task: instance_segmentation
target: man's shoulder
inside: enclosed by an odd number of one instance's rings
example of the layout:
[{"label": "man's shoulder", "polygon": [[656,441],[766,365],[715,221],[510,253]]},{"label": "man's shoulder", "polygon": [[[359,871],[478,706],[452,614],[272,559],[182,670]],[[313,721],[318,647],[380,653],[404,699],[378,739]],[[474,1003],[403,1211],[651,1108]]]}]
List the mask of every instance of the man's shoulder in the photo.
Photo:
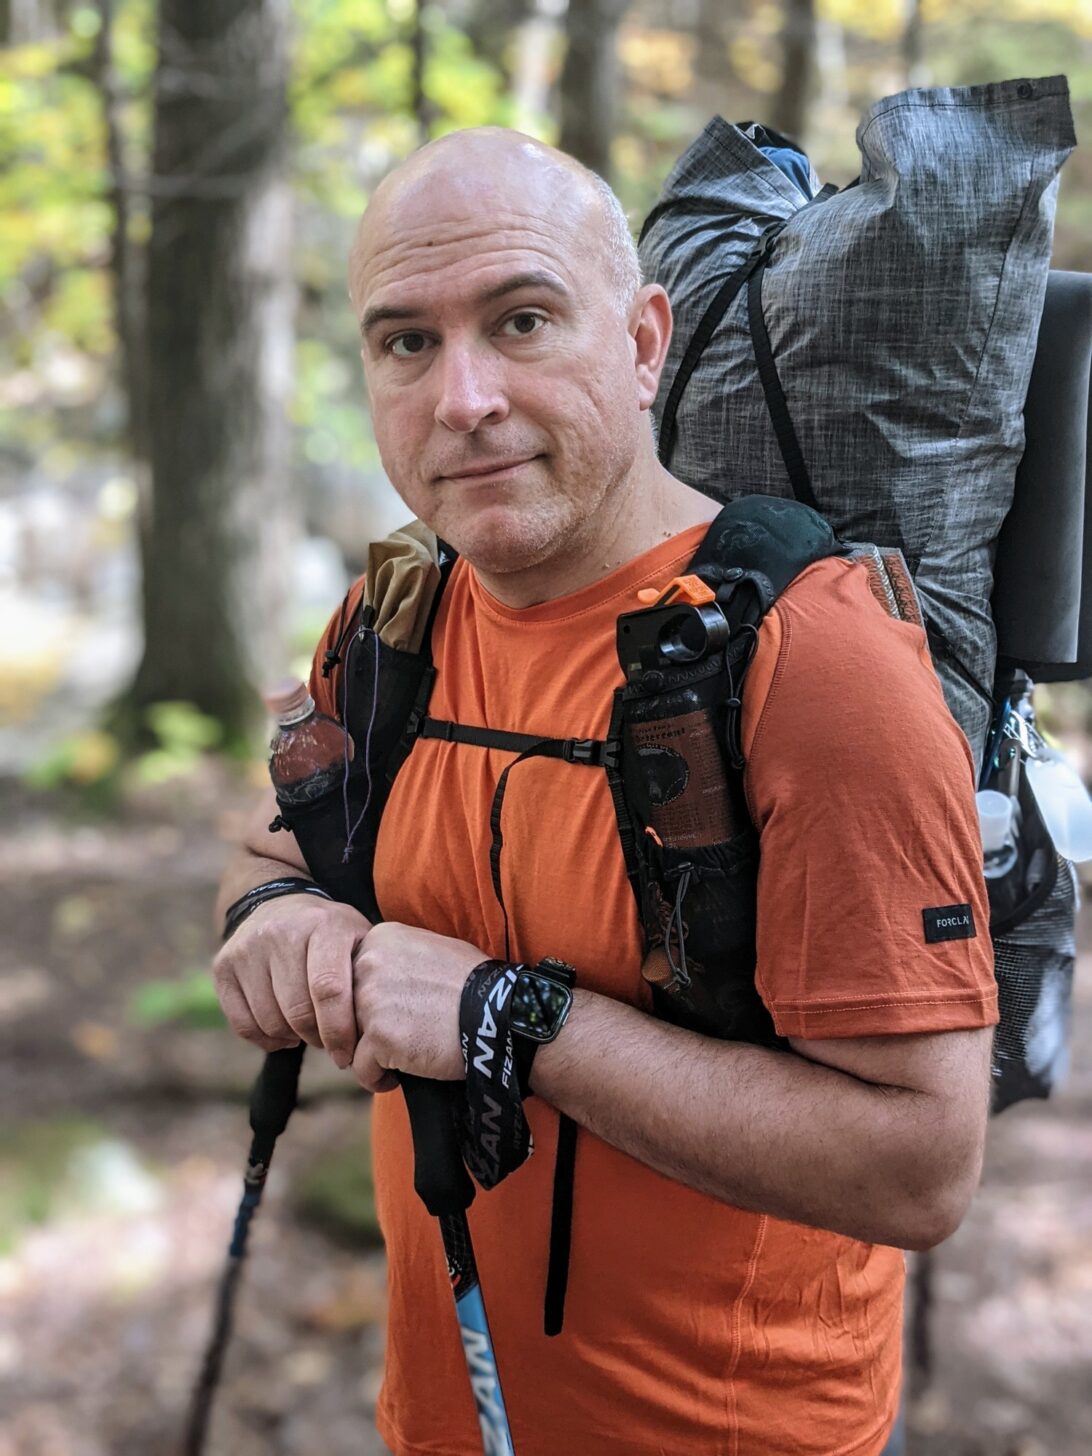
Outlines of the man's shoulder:
[{"label": "man's shoulder", "polygon": [[744,694],[743,745],[748,760],[768,733],[829,737],[851,729],[856,740],[865,725],[883,722],[889,728],[892,715],[922,730],[963,738],[945,704],[922,627],[893,615],[875,594],[866,562],[860,559],[829,556],[806,568],[785,590],[764,618]]}]

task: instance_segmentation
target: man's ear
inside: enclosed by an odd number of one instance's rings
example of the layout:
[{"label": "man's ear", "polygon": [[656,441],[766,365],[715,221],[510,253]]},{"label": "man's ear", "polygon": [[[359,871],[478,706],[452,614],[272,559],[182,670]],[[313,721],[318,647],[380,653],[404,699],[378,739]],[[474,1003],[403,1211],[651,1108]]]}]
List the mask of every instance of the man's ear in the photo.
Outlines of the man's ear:
[{"label": "man's ear", "polygon": [[656,398],[660,378],[668,352],[673,324],[670,302],[666,292],[660,284],[647,284],[637,292],[629,315],[628,328],[634,343],[634,365],[637,383],[640,409],[644,411],[651,408]]}]

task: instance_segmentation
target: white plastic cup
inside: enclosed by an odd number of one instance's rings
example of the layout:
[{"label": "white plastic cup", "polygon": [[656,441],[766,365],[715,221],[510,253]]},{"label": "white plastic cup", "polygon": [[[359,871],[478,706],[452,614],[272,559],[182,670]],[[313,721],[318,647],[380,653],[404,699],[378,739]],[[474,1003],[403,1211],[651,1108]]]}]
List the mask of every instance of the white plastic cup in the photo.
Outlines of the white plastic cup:
[{"label": "white plastic cup", "polygon": [[1011,797],[996,790],[981,790],[975,795],[981,832],[983,849],[986,854],[996,853],[1005,849],[1012,840],[1012,828],[1014,804]]}]

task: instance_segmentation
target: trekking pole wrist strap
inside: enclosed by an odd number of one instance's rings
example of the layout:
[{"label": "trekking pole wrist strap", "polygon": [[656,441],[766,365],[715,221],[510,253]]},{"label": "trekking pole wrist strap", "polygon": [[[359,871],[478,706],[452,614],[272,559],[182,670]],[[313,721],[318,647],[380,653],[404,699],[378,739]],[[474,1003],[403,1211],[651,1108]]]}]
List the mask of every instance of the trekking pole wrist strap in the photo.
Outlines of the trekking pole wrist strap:
[{"label": "trekking pole wrist strap", "polygon": [[290,894],[308,894],[331,900],[331,896],[312,880],[299,876],[280,878],[254,887],[231,904],[225,913],[222,941],[226,942],[258,906],[274,899]]},{"label": "trekking pole wrist strap", "polygon": [[460,1002],[460,1036],[466,1076],[466,1093],[459,1129],[461,1150],[469,1171],[483,1188],[489,1190],[524,1163],[532,1149],[531,1134],[523,1111],[511,1019],[513,995],[520,966],[497,960],[486,960],[473,969],[465,981]]},{"label": "trekking pole wrist strap", "polygon": [[460,1033],[466,1076],[465,1110],[459,1127],[463,1153],[467,1166],[484,1189],[492,1187],[525,1161],[534,1146],[521,1104],[528,1094],[531,1065],[538,1046],[555,1039],[570,1011],[575,973],[567,964],[547,957],[532,969],[523,964],[490,959],[477,966],[465,981],[460,1004]]}]

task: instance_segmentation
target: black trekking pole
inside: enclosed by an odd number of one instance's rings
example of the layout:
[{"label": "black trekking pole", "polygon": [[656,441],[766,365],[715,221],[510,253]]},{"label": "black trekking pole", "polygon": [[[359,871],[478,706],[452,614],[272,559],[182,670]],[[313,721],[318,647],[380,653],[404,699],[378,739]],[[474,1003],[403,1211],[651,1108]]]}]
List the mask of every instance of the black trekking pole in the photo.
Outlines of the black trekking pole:
[{"label": "black trekking pole", "polygon": [[[461,1156],[455,1125],[462,1091],[458,1082],[443,1083],[405,1075],[399,1078],[406,1099],[414,1145],[414,1186],[429,1212],[439,1221],[461,1338],[478,1415],[484,1456],[514,1456],[466,1212],[476,1192]],[[301,1042],[297,1047],[268,1054],[251,1093],[250,1120],[253,1136],[244,1178],[244,1190],[218,1292],[213,1328],[191,1400],[182,1450],[184,1456],[203,1456],[213,1400],[221,1377],[224,1354],[232,1332],[233,1312],[245,1256],[251,1220],[260,1202],[277,1137],[282,1133],[297,1103],[298,1078],[306,1045]]]},{"label": "black trekking pole", "polygon": [[[414,1188],[431,1214],[438,1218],[455,1300],[457,1318],[480,1425],[484,1456],[514,1456],[479,1280],[466,1212],[476,1192],[460,1152],[457,1122],[463,1092],[459,1082],[439,1083],[400,1074],[414,1142]],[[183,1456],[202,1456],[212,1402],[219,1381],[250,1224],[261,1197],[274,1145],[296,1106],[299,1072],[305,1047],[302,1041],[297,1047],[268,1054],[252,1092],[250,1114],[253,1139],[244,1179],[244,1190],[219,1291],[214,1326],[192,1398]],[[273,772],[279,746],[288,742],[284,731],[274,741],[271,768],[280,813],[269,829],[290,828],[315,884],[336,900],[353,906],[373,924],[381,920],[370,881],[350,855],[352,836],[347,802],[344,828],[340,815],[342,796],[331,797],[325,784],[349,738],[342,726],[326,719],[326,739],[308,740],[308,753],[322,751],[330,762],[308,762],[311,774],[288,788]],[[289,732],[319,717],[302,683],[293,688],[280,695],[281,725]],[[353,809],[363,821],[370,798],[370,788],[362,810],[354,798]],[[289,757],[287,773],[300,773],[301,760]],[[327,812],[314,812],[322,802]]]},{"label": "black trekking pole", "polygon": [[455,1122],[464,1092],[459,1082],[437,1082],[404,1075],[400,1078],[409,1113],[414,1146],[414,1187],[430,1213],[438,1219],[455,1303],[456,1316],[478,1417],[484,1456],[515,1456],[482,1295],[466,1211],[476,1194],[460,1150]]},{"label": "black trekking pole", "polygon": [[253,1135],[244,1176],[244,1193],[237,1212],[228,1254],[218,1290],[213,1327],[191,1399],[182,1448],[183,1456],[203,1456],[213,1399],[220,1379],[224,1354],[232,1331],[234,1306],[245,1256],[251,1220],[260,1203],[275,1144],[297,1104],[298,1083],[305,1045],[302,1041],[296,1047],[268,1053],[251,1092],[249,1120]]}]

